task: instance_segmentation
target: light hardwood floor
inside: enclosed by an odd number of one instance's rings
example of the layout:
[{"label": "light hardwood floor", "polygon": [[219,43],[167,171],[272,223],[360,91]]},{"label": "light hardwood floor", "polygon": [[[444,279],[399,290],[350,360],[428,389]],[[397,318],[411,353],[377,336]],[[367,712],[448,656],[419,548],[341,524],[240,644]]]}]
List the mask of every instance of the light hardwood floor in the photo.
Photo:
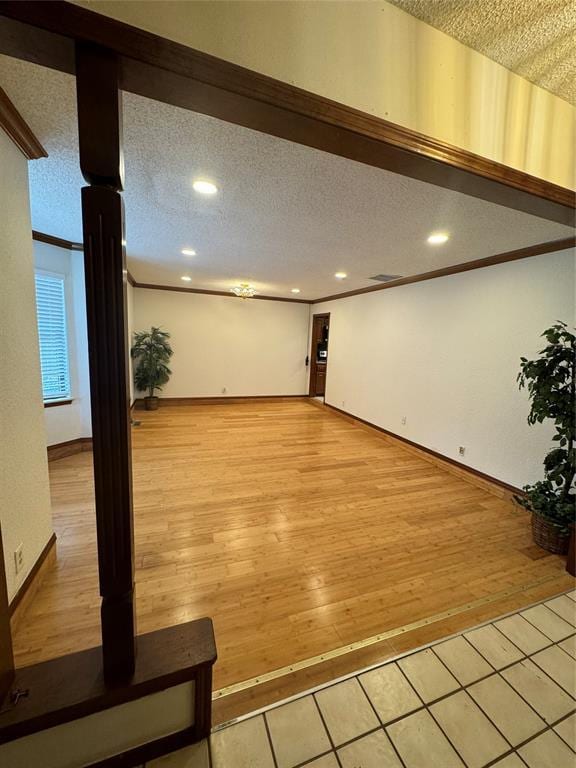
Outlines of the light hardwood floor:
[{"label": "light hardwood floor", "polygon": [[[546,555],[531,543],[528,517],[511,504],[372,431],[304,401],[163,407],[158,412],[136,412],[143,425],[133,430],[135,533],[138,631],[142,633],[206,615],[214,619],[219,657],[215,670],[216,689],[511,588],[525,587],[550,576],[550,581],[503,604],[508,610],[572,587],[561,558]],[[55,528],[58,538],[58,559],[14,635],[17,665],[22,666],[99,643],[99,605],[90,452],[51,462],[50,471]],[[426,641],[422,630],[386,642],[379,657]],[[433,628],[448,634],[480,620],[478,611]]]}]

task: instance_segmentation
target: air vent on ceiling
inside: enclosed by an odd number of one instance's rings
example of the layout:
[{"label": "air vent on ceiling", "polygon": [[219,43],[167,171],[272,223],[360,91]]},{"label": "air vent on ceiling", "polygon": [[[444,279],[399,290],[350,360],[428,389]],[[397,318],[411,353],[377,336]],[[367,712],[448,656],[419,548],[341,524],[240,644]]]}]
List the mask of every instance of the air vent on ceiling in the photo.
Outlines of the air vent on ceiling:
[{"label": "air vent on ceiling", "polygon": [[379,274],[369,278],[371,280],[382,282],[387,282],[392,281],[403,277],[400,275]]}]

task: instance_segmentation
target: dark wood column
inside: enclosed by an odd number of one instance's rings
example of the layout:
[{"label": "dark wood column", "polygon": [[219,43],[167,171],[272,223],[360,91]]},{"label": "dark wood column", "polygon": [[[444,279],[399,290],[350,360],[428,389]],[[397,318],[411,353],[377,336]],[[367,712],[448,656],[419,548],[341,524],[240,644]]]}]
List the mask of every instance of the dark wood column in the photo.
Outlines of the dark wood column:
[{"label": "dark wood column", "polygon": [[107,680],[114,681],[130,677],[134,671],[135,639],[133,528],[131,453],[129,403],[126,290],[127,271],[125,262],[122,189],[123,183],[122,130],[118,61],[113,53],[97,46],[78,43],[76,49],[76,68],[80,163],[83,175],[90,186],[82,188],[82,205],[94,466],[100,592],[102,597],[101,614],[104,673]]},{"label": "dark wood column", "polygon": [[4,700],[10,689],[14,676],[14,662],[11,633],[9,607],[8,601],[7,588],[1,531],[0,532],[0,708]]}]

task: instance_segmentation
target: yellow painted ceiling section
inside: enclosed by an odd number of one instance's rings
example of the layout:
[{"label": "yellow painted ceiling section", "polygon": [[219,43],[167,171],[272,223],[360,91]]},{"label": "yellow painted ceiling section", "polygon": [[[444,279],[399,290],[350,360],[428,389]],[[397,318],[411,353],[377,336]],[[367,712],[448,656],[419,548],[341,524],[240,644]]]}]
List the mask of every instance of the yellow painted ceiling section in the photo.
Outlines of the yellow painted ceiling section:
[{"label": "yellow painted ceiling section", "polygon": [[388,0],[394,5],[481,53],[526,79],[576,105],[576,0]]}]

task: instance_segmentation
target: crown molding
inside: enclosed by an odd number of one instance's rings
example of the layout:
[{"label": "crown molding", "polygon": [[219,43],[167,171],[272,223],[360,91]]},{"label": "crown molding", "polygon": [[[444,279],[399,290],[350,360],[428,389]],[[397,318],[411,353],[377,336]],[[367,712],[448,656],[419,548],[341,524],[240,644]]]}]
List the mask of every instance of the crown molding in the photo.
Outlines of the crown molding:
[{"label": "crown molding", "polygon": [[83,251],[83,244],[81,243],[71,241],[34,230],[32,232],[32,239],[36,241],[45,243],[68,250],[77,251]]},{"label": "crown molding", "polygon": [[492,256],[455,265],[390,281],[386,283],[354,290],[338,294],[334,294],[313,300],[311,304],[318,304],[324,302],[347,298],[353,296],[385,290],[410,284],[434,279],[464,272],[479,269],[543,254],[565,250],[576,246],[576,237],[571,237],[542,243],[527,247],[497,254]]},{"label": "crown molding", "polygon": [[[144,289],[169,291],[186,293],[191,294],[198,294],[220,296],[237,299],[239,298],[233,292],[204,289],[188,288],[177,286],[171,286],[159,284],[152,284],[133,282],[134,288]],[[299,299],[284,297],[261,295],[255,295],[249,300],[264,300],[303,304],[311,305],[314,300]]]},{"label": "crown molding", "polygon": [[4,90],[0,86],[0,126],[13,141],[27,159],[32,160],[48,156],[48,154],[31,129],[16,108]]}]

